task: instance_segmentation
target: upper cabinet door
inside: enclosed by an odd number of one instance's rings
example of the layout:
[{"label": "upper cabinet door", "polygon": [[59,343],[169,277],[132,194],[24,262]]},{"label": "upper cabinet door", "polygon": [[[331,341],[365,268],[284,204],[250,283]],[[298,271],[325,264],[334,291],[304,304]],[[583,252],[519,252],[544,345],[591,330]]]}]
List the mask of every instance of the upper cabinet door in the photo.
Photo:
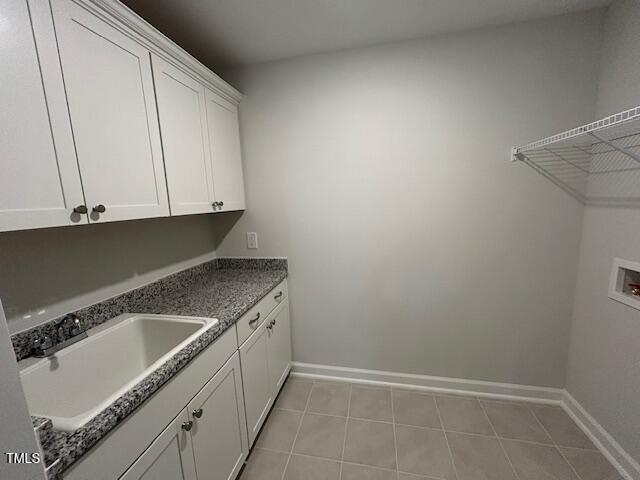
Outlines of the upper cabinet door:
[{"label": "upper cabinet door", "polygon": [[213,170],[213,179],[215,198],[219,206],[218,211],[245,210],[244,182],[242,170],[240,141],[238,117],[238,107],[207,89],[206,93],[207,107],[207,115]]},{"label": "upper cabinet door", "polygon": [[154,93],[149,51],[123,33],[125,29],[106,22],[71,0],[51,0],[52,8],[78,161],[91,221],[99,222],[163,216],[169,215],[167,194]]},{"label": "upper cabinet door", "polygon": [[0,231],[87,223],[87,216],[73,213],[74,207],[84,204],[84,200],[67,112],[62,77],[57,55],[55,35],[47,3],[36,0],[3,0],[1,9],[0,52]]},{"label": "upper cabinet door", "polygon": [[190,76],[155,55],[152,55],[153,69],[162,138],[162,142],[169,194],[170,207],[172,215],[207,213],[214,211],[214,201],[206,114],[205,87]]}]

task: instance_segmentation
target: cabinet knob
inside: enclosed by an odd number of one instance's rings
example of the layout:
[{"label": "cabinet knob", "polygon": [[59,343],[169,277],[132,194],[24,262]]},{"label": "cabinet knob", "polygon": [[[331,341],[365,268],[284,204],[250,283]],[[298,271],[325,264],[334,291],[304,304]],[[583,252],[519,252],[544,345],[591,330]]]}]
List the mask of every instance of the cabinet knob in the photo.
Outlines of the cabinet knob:
[{"label": "cabinet knob", "polygon": [[85,206],[87,205],[80,205],[76,207],[73,210],[74,213],[83,214],[87,214],[88,212],[88,208]]},{"label": "cabinet knob", "polygon": [[220,207],[223,207],[224,206],[224,202],[223,201],[219,201],[221,202],[218,202]]},{"label": "cabinet knob", "polygon": [[201,418],[203,414],[203,410],[204,409],[200,408],[192,411],[192,415],[196,418]]},{"label": "cabinet knob", "polygon": [[93,212],[98,213],[103,213],[106,211],[106,207],[102,204],[100,204],[98,205],[93,207]]},{"label": "cabinet knob", "polygon": [[186,421],[182,423],[181,428],[187,432],[191,430],[193,426],[193,422],[191,421]]}]

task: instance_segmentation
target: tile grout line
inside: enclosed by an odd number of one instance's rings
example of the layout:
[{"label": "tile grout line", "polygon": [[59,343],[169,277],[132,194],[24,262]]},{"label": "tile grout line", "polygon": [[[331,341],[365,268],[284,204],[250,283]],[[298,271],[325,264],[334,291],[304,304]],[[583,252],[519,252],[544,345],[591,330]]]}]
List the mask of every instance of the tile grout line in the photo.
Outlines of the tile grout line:
[{"label": "tile grout line", "polygon": [[345,425],[343,440],[342,450],[340,459],[339,472],[338,480],[342,480],[342,474],[344,459],[344,454],[346,445],[347,431],[349,419],[351,402],[351,398],[353,389],[353,384],[349,383],[349,393],[347,411],[347,415]]},{"label": "tile grout line", "polygon": [[[503,439],[522,443],[554,448],[576,476],[577,480],[582,480],[582,478],[561,450],[559,445],[552,436],[528,403],[524,402],[518,404],[527,409],[552,443],[546,443],[515,438],[503,437],[499,435],[494,426],[481,399],[472,396],[479,404],[492,430],[493,435],[487,435],[446,430],[444,424],[437,400],[438,395],[424,394],[432,397],[439,420],[441,428],[437,428],[400,423],[396,422],[395,405],[393,399],[394,389],[371,387],[375,389],[389,390],[390,394],[391,411],[392,417],[391,422],[351,416],[351,409],[353,389],[357,384],[349,383],[348,394],[347,412],[345,416],[310,412],[309,407],[314,388],[318,382],[312,380],[303,411],[292,409],[282,408],[278,409],[302,414],[292,445],[288,452],[275,449],[257,447],[261,449],[288,454],[281,480],[284,480],[286,472],[294,454],[294,450],[305,415],[310,414],[345,419],[345,428],[343,436],[343,442],[339,464],[339,473],[338,480],[342,479],[343,465],[347,464],[371,468],[396,473],[396,479],[399,480],[400,474],[409,473],[400,471],[398,460],[397,426],[405,426],[413,428],[443,432],[456,478],[460,479],[458,473],[447,433],[451,433],[488,438],[496,438],[509,464],[516,479],[520,479],[513,463],[503,443]],[[347,461],[344,458],[346,446],[348,423],[350,419],[387,424],[392,424],[394,436],[394,449],[396,464],[395,470],[377,466]],[[305,454],[299,454],[300,456],[325,460],[332,460],[329,458]],[[567,447],[587,451],[593,451],[592,449],[577,447]],[[439,477],[426,477],[438,480]]]},{"label": "tile grout line", "polygon": [[395,459],[396,463],[396,480],[399,480],[399,473],[398,450],[398,445],[396,427],[395,410],[393,398],[393,388],[390,392],[391,405],[392,421],[393,425],[394,441]]},{"label": "tile grout line", "polygon": [[[379,470],[387,472],[395,473],[396,470],[378,466],[348,461],[343,461],[344,464],[368,468],[375,470]],[[295,453],[296,456],[320,460],[328,462],[337,462],[337,460],[332,458],[300,453]],[[432,476],[417,474],[400,470],[398,473],[415,476],[422,478],[423,477],[429,480],[447,480],[443,477]],[[288,452],[271,448],[260,447],[256,447],[256,449],[276,453],[282,453],[287,454]]]},{"label": "tile grout line", "polygon": [[515,468],[511,459],[507,453],[505,448],[488,414],[482,401],[478,399],[478,402],[494,434],[497,439],[502,452],[506,459],[516,479],[520,480],[520,477],[517,472]]},{"label": "tile grout line", "polygon": [[455,463],[452,451],[445,427],[438,405],[437,398],[434,396],[433,398],[436,410],[444,435],[451,462],[453,467],[456,480],[460,479]]},{"label": "tile grout line", "polygon": [[553,443],[553,445],[562,458],[569,466],[579,480],[582,480],[582,478],[573,466],[567,459],[559,447],[557,443],[543,424],[531,407],[527,405],[527,407],[538,423],[545,433],[546,433]]},{"label": "tile grout line", "polygon": [[298,436],[302,426],[304,420],[304,416],[307,411],[314,385],[315,385],[315,380],[312,384],[312,387],[309,392],[305,406],[305,409],[301,415],[300,422],[297,429],[296,434],[292,443],[286,463],[285,462],[285,467],[282,473],[281,480],[284,480],[286,472],[288,468]]}]

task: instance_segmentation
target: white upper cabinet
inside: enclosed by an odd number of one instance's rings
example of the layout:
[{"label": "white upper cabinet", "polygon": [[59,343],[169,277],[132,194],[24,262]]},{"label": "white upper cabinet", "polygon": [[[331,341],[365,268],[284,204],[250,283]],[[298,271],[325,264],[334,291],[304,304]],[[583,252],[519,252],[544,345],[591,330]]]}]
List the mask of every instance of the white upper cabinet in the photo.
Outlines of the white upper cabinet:
[{"label": "white upper cabinet", "polygon": [[207,114],[213,171],[214,191],[219,211],[245,210],[244,185],[241,158],[241,152],[238,117],[238,107],[215,93],[207,89],[206,94]]},{"label": "white upper cabinet", "polygon": [[205,87],[192,77],[155,55],[152,55],[153,69],[162,138],[162,143],[169,195],[171,215],[206,213],[214,211],[214,199],[206,115],[205,94]]},{"label": "white upper cabinet", "polygon": [[91,221],[100,222],[169,215],[169,211],[149,51],[124,33],[71,0],[52,0],[51,2],[79,167]]},{"label": "white upper cabinet", "polygon": [[245,209],[238,119],[238,103],[242,95],[120,3],[101,0],[1,0],[0,19],[0,232],[4,231]]},{"label": "white upper cabinet", "polygon": [[0,52],[0,231],[87,223],[86,215],[74,214],[73,208],[85,204],[76,161],[71,131],[67,114],[63,83],[57,56],[55,35],[47,3],[36,0],[3,0],[1,9]]}]

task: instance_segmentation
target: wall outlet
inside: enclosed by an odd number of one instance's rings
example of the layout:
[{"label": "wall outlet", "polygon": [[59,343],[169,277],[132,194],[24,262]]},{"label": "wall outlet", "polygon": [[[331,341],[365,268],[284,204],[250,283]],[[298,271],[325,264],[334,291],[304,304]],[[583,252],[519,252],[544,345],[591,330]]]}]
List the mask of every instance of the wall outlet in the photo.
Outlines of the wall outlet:
[{"label": "wall outlet", "polygon": [[247,238],[247,248],[250,249],[258,249],[258,236],[257,232],[247,232],[246,236]]}]

